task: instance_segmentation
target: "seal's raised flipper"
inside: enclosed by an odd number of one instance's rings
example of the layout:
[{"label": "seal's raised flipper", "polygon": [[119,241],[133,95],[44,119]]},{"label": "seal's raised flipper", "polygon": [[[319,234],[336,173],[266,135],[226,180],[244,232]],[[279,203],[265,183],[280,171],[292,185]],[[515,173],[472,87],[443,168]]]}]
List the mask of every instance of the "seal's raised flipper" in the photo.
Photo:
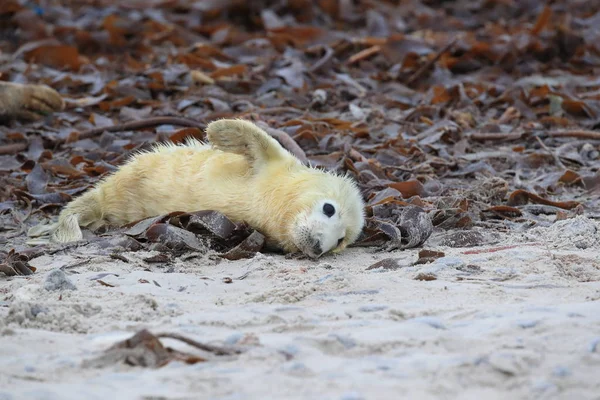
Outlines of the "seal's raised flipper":
[{"label": "seal's raised flipper", "polygon": [[290,153],[281,146],[280,143],[259,127],[251,122],[239,119],[223,119],[209,123],[206,130],[208,139],[215,149],[238,154],[246,156],[253,167],[258,163],[259,165],[265,162],[270,162],[287,159],[291,157]]},{"label": "seal's raised flipper", "polygon": [[0,82],[0,118],[11,119],[36,120],[43,116],[64,109],[64,101],[58,92],[51,88],[45,85],[22,84],[7,82]]}]

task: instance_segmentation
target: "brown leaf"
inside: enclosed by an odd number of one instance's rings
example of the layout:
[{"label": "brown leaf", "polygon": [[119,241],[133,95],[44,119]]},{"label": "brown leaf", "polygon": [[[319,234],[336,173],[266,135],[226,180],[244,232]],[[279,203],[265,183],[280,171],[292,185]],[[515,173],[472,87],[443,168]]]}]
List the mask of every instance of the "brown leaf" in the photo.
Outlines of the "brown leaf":
[{"label": "brown leaf", "polygon": [[255,231],[237,246],[234,248],[221,255],[221,257],[230,260],[236,260],[254,257],[257,252],[261,251],[265,243],[265,237],[261,234],[259,232]]},{"label": "brown leaf", "polygon": [[425,249],[421,250],[420,249],[418,256],[418,260],[413,264],[423,264],[430,263],[434,261],[439,258],[445,257],[445,253],[444,252]]},{"label": "brown leaf", "polygon": [[[134,103],[137,99],[133,96],[127,96],[111,101],[103,101],[99,103],[99,108],[103,111],[107,112],[114,109],[119,109],[122,107],[128,106]],[[98,119],[98,115],[92,114],[89,121],[98,126],[109,126],[113,125],[112,120],[106,120],[108,119],[100,120]]]},{"label": "brown leaf", "polygon": [[375,263],[366,268],[366,270],[382,269],[385,270],[395,270],[401,268],[399,264],[397,259],[390,258],[386,258]]},{"label": "brown leaf", "polygon": [[409,198],[413,196],[422,196],[424,189],[423,185],[420,181],[416,180],[412,180],[410,181],[400,182],[396,182],[386,185],[389,187],[395,189],[401,193],[403,198]]},{"label": "brown leaf", "polygon": [[196,236],[192,233],[183,229],[164,223],[157,223],[148,228],[148,230],[141,236],[144,238],[152,242],[158,242],[163,244],[172,250],[178,251],[187,250],[193,250],[203,252],[207,250],[206,246],[202,245]]},{"label": "brown leaf", "polygon": [[585,101],[566,99],[562,99],[561,106],[564,111],[572,115],[582,117],[592,117],[592,118],[596,117],[594,112],[588,105]]},{"label": "brown leaf", "polygon": [[167,216],[163,215],[158,216],[149,218],[134,222],[126,225],[128,229],[124,231],[124,234],[135,237],[143,235],[151,226],[158,222],[163,220]]},{"label": "brown leaf", "polygon": [[394,201],[397,197],[401,197],[403,195],[398,190],[391,188],[387,188],[378,192],[371,193],[371,195],[367,203],[372,206],[379,204],[383,204],[389,201]]},{"label": "brown leaf", "polygon": [[68,177],[72,179],[83,177],[85,174],[84,172],[76,169],[66,160],[58,160],[45,162],[43,164],[44,169],[54,174]]},{"label": "brown leaf", "polygon": [[299,47],[308,42],[316,39],[320,36],[324,34],[323,30],[317,27],[309,26],[285,26],[274,28],[269,30],[269,38],[272,44],[277,48],[285,48],[286,44],[291,44],[295,47]]},{"label": "brown leaf", "polygon": [[481,211],[482,219],[491,219],[495,218],[497,219],[516,218],[522,216],[522,212],[518,208],[507,206],[499,205],[501,206],[497,206],[489,207],[488,209]]},{"label": "brown leaf", "polygon": [[0,272],[4,272],[3,273],[8,276],[23,275],[30,275],[34,273],[36,269],[28,264],[29,257],[16,252],[14,249],[11,249],[6,256],[4,262],[0,263]]},{"label": "brown leaf", "polygon": [[201,130],[197,128],[184,128],[178,130],[169,137],[169,140],[175,143],[184,143],[189,137],[189,139],[193,138],[197,140],[204,140],[204,136]]},{"label": "brown leaf", "polygon": [[210,74],[211,79],[217,79],[223,77],[228,77],[237,75],[241,75],[245,73],[247,69],[247,65],[239,64],[240,65],[229,66],[231,67],[220,68]]},{"label": "brown leaf", "polygon": [[375,217],[366,219],[366,226],[362,236],[358,241],[358,245],[363,245],[385,246],[388,250],[395,249],[413,248],[422,245],[429,237],[433,230],[433,225],[426,212],[422,208],[411,205],[399,209],[391,208],[385,211],[375,212]]},{"label": "brown leaf", "polygon": [[565,184],[569,185],[578,183],[582,183],[582,179],[580,175],[576,172],[571,170],[566,170],[563,175],[559,178],[559,182],[565,183]]},{"label": "brown leaf", "polygon": [[59,192],[39,194],[33,194],[17,189],[16,188],[13,192],[16,197],[20,199],[26,198],[30,200],[34,199],[41,204],[50,205],[55,204],[59,204],[61,205],[68,202],[72,199],[71,195],[63,192]]},{"label": "brown leaf", "polygon": [[432,273],[419,273],[415,276],[414,280],[426,281],[430,281],[437,280],[437,278],[436,274]]},{"label": "brown leaf", "polygon": [[83,64],[83,60],[76,47],[65,45],[43,45],[26,52],[24,55],[27,62],[44,64],[59,69],[65,68],[76,71],[80,69],[81,65]]},{"label": "brown leaf", "polygon": [[209,233],[220,239],[228,239],[237,231],[245,228],[242,226],[234,223],[222,213],[208,210],[209,211],[200,211],[192,213],[188,213],[178,216],[178,219],[184,228],[193,232],[200,233]]},{"label": "brown leaf", "polygon": [[142,260],[148,263],[166,263],[170,261],[170,258],[168,254],[162,253],[161,253],[148,257],[142,258],[144,259]]},{"label": "brown leaf", "polygon": [[530,32],[534,35],[538,35],[547,25],[552,15],[552,10],[549,5],[546,5],[541,13],[538,18],[534,26]]},{"label": "brown leaf", "polygon": [[578,206],[580,203],[575,201],[557,202],[545,199],[533,193],[525,191],[526,190],[519,189],[510,194],[508,201],[508,205],[514,206],[518,206],[526,204],[530,201],[536,204],[541,204],[548,205],[565,209],[572,209]]}]

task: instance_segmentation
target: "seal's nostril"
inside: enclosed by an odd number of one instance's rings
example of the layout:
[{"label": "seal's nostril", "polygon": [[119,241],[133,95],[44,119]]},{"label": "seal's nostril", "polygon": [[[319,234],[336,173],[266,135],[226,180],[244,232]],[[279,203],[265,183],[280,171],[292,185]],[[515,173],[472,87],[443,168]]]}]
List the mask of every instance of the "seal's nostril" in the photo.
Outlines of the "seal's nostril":
[{"label": "seal's nostril", "polygon": [[322,252],[322,248],[320,242],[317,241],[313,246],[312,248],[313,252],[317,255],[321,255],[323,251]]}]

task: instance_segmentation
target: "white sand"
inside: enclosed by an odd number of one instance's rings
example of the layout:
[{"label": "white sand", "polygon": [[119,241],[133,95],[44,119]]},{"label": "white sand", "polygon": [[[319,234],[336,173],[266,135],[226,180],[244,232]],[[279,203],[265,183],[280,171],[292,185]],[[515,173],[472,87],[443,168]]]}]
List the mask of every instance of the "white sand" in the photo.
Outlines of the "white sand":
[{"label": "white sand", "polygon": [[[525,233],[508,235],[493,245],[471,248],[438,247],[433,236],[425,247],[446,252],[446,257],[430,264],[412,266],[419,249],[387,253],[356,249],[315,262],[262,254],[251,260],[216,262],[207,256],[160,266],[142,261],[149,253],[123,253],[130,263],[104,257],[93,258],[93,248],[71,255],[43,256],[30,262],[39,270],[31,277],[0,278],[0,399],[342,399],[567,399],[600,399],[600,231],[599,224],[582,217]],[[204,343],[240,345],[248,350],[236,357],[212,357],[211,361],[191,365],[175,362],[158,369],[113,364],[96,369],[82,364],[85,360],[92,360],[117,341],[127,338],[143,327],[153,332],[177,332]],[[48,291],[43,287],[48,272],[64,266],[77,291]],[[389,271],[365,269],[383,258],[397,258],[402,268]],[[199,351],[172,339],[163,343],[195,354]],[[436,274],[437,280],[421,281],[413,279],[420,273]],[[93,279],[98,277],[115,287],[104,286]],[[481,252],[504,246],[515,246],[494,252]],[[222,281],[226,276],[234,279],[230,285]],[[480,254],[463,254],[475,250]]]}]

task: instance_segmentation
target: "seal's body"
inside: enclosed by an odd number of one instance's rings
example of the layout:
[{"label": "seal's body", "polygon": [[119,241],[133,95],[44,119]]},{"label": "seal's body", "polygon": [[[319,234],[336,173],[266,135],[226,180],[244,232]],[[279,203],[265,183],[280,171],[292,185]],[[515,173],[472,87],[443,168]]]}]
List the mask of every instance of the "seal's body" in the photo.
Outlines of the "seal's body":
[{"label": "seal's body", "polygon": [[221,212],[234,221],[245,222],[265,235],[269,243],[289,252],[301,251],[311,257],[317,257],[329,251],[339,251],[356,240],[364,225],[363,200],[356,186],[350,178],[336,175],[305,166],[264,131],[248,121],[238,120],[220,120],[208,124],[207,137],[212,146],[193,140],[183,145],[165,144],[157,146],[151,151],[138,154],[91,190],[69,203],[60,215],[53,239],[62,243],[82,239],[80,226],[96,229],[104,225],[122,225],[145,218],[175,211],[191,212],[201,210],[213,210]]}]

